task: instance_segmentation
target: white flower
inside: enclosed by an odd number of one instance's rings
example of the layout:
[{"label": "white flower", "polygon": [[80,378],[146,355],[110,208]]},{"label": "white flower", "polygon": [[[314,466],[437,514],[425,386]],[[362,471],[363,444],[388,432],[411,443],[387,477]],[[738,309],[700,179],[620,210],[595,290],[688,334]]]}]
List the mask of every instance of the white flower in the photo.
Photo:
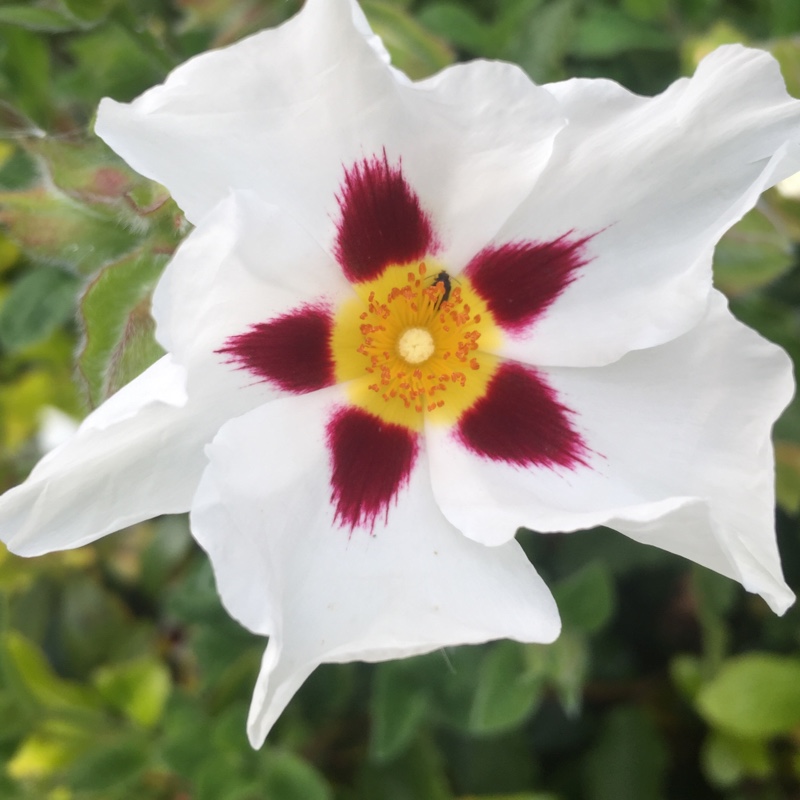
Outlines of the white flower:
[{"label": "white flower", "polygon": [[606,80],[577,80],[537,88],[513,65],[486,62],[458,65],[417,84],[395,71],[352,0],[309,0],[301,14],[279,28],[192,60],[130,105],[103,101],[96,131],[138,171],[166,185],[196,227],[168,267],[155,295],[153,311],[166,356],[88,417],[74,437],[40,463],[27,481],[0,501],[0,536],[24,556],[79,545],[148,517],[190,510],[193,534],[211,556],[224,604],[244,626],[270,637],[248,722],[251,741],[258,746],[305,677],[321,662],[387,659],[501,637],[546,643],[559,633],[554,601],[513,537],[522,525],[547,533],[608,524],[633,538],[678,553],[738,580],[781,613],[794,598],[781,576],[772,520],[773,482],[769,428],[792,394],[790,363],[783,353],[734,320],[711,284],[711,251],[721,235],[770,186],[800,168],[800,104],[787,96],[774,60],[762,52],[727,46],[705,59],[695,75],[648,100]]}]

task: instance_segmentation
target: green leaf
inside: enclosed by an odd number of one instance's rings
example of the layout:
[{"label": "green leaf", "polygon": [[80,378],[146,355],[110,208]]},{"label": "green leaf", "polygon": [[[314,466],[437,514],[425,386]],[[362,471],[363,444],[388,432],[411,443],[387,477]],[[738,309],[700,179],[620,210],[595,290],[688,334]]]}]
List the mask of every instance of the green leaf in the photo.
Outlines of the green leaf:
[{"label": "green leaf", "polygon": [[396,760],[386,763],[369,762],[361,772],[355,797],[359,800],[438,800],[453,800],[448,787],[449,783],[442,757],[439,749],[429,737],[421,736]]},{"label": "green leaf", "polygon": [[515,728],[532,714],[540,699],[544,688],[541,679],[528,673],[523,646],[516,642],[503,641],[492,644],[482,664],[470,715],[470,731],[477,734],[494,734]]},{"label": "green leaf", "polygon": [[703,664],[699,658],[689,655],[678,655],[670,662],[670,678],[687,701],[692,702],[703,685],[704,679]]},{"label": "green leaf", "polygon": [[548,793],[540,793],[536,792],[532,793],[524,792],[526,793],[506,794],[482,795],[478,798],[465,798],[465,800],[560,800],[556,795]]},{"label": "green leaf", "polygon": [[582,58],[610,58],[631,50],[670,50],[676,46],[676,40],[661,29],[633,18],[618,10],[596,6],[589,8],[586,14],[577,24],[576,34],[571,47],[572,55]]},{"label": "green leaf", "polygon": [[697,698],[697,705],[701,714],[711,725],[736,736],[747,738],[766,738],[791,731],[800,725],[800,660],[792,658],[762,653],[753,653],[727,660],[713,680],[702,689]]},{"label": "green leaf", "polygon": [[117,259],[132,250],[141,239],[142,235],[119,225],[114,207],[86,206],[57,192],[38,188],[22,192],[0,192],[0,221],[8,226],[9,236],[20,245],[25,253],[33,260],[46,263],[63,265],[87,276],[109,262]]},{"label": "green leaf", "polygon": [[556,585],[553,591],[565,629],[573,629],[586,633],[593,633],[605,626],[614,614],[616,603],[613,581],[607,566],[602,561],[595,561],[588,564]]},{"label": "green leaf", "polygon": [[667,763],[667,757],[665,747],[654,726],[641,710],[635,707],[618,707],[607,714],[593,745],[584,762],[584,799],[589,800],[661,800],[665,795],[663,787]]},{"label": "green leaf", "polygon": [[761,287],[774,280],[790,268],[794,261],[792,240],[784,233],[780,232],[773,223],[760,209],[756,208],[751,211],[723,236],[714,253],[714,278],[716,286],[729,296],[745,293]]},{"label": "green leaf", "polygon": [[331,800],[333,793],[321,775],[307,762],[287,751],[279,752],[271,751],[262,768],[263,779],[262,784],[263,796],[277,800]]},{"label": "green leaf", "polygon": [[391,55],[393,64],[414,79],[420,79],[428,76],[451,64],[454,59],[454,54],[444,42],[426,30],[402,9],[380,0],[365,0],[362,4],[365,12],[375,32],[380,36]]},{"label": "green leaf", "polygon": [[79,317],[84,333],[84,340],[77,358],[78,369],[91,403],[96,406],[117,388],[155,361],[162,352],[153,338],[153,323],[149,313],[150,295],[168,259],[166,255],[156,255],[143,248],[98,272],[87,288],[80,302]]},{"label": "green leaf", "polygon": [[149,759],[147,748],[139,741],[126,741],[109,746],[99,742],[78,760],[67,775],[66,782],[73,790],[81,792],[88,791],[92,792],[113,789],[117,790],[132,783],[147,767]]},{"label": "green leaf", "polygon": [[13,107],[3,109],[11,112],[12,122],[11,128],[16,131],[20,124],[25,124],[15,109],[20,109],[24,116],[32,118],[39,126],[50,124],[53,112],[53,100],[51,85],[51,54],[45,42],[37,35],[21,28],[2,28],[2,39],[5,46],[5,53],[1,48],[0,75],[4,75],[14,90],[13,97]]},{"label": "green leaf", "polygon": [[725,616],[731,607],[736,597],[736,584],[728,578],[698,565],[692,565],[692,587],[697,606],[697,616],[702,628],[704,657],[707,675],[715,673],[727,652],[729,633]]},{"label": "green leaf", "polygon": [[99,693],[107,703],[143,727],[150,728],[159,722],[172,687],[169,671],[160,661],[150,657],[145,657],[133,661],[103,668],[96,672],[93,681]]},{"label": "green leaf", "polygon": [[370,705],[372,723],[370,731],[370,754],[376,761],[388,761],[394,759],[410,745],[426,718],[429,704],[428,699],[413,675],[413,669],[400,662],[390,662],[380,666],[376,671]]},{"label": "green leaf", "polygon": [[771,759],[767,743],[760,741],[737,739],[715,731],[710,734],[705,741],[701,753],[701,761],[704,773],[712,784],[722,789],[731,788],[747,778],[763,779],[769,777],[772,771]]},{"label": "green leaf", "polygon": [[786,38],[775,41],[770,48],[773,55],[778,61],[789,92],[795,97],[800,97],[800,42],[795,38]]},{"label": "green leaf", "polygon": [[64,5],[74,17],[87,22],[94,23],[104,19],[108,14],[117,4],[119,0],[61,0]]},{"label": "green leaf", "polygon": [[49,777],[76,762],[91,746],[96,735],[71,725],[60,722],[56,723],[51,721],[37,729],[23,740],[6,766],[7,773],[17,779],[30,781]]},{"label": "green leaf", "polygon": [[[64,95],[76,95],[88,106],[95,106],[103,96],[111,96],[120,101],[128,101],[163,79],[169,66],[163,63],[165,54],[154,52],[146,47],[136,30],[130,30],[110,20],[88,33],[70,38],[66,46],[75,64],[75,68],[57,77],[57,84]],[[141,24],[137,19],[137,26],[141,28]]]},{"label": "green leaf", "polygon": [[800,445],[788,442],[778,441],[775,445],[776,471],[776,492],[778,504],[786,512],[793,515],[800,511]]},{"label": "green leaf", "polygon": [[80,21],[65,13],[48,8],[32,5],[2,5],[0,9],[0,25],[6,24],[23,28],[28,30],[49,33],[60,33],[79,29],[84,26]]},{"label": "green leaf", "polygon": [[7,631],[0,639],[0,660],[5,678],[9,685],[16,688],[18,696],[21,693],[43,707],[51,709],[74,709],[82,711],[93,711],[99,708],[98,698],[93,692],[77,684],[58,677],[51,667],[42,651],[32,642],[15,631]]},{"label": "green leaf", "polygon": [[576,8],[576,3],[571,0],[554,0],[535,12],[527,22],[527,36],[521,37],[518,45],[509,55],[524,68],[534,80],[540,83],[565,77],[563,63],[568,52],[574,35]]},{"label": "green leaf", "polygon": [[77,574],[62,587],[55,622],[58,627],[63,658],[71,672],[75,674],[85,674],[91,669],[108,661],[109,655],[132,637],[129,614],[117,595],[109,591],[90,578],[88,574]]},{"label": "green leaf", "polygon": [[15,282],[0,309],[0,342],[4,347],[13,352],[47,336],[57,327],[74,315],[76,304],[76,297],[80,283],[76,277],[60,269],[40,268],[25,273]]},{"label": "green leaf", "polygon": [[583,684],[589,668],[589,653],[585,635],[572,631],[564,630],[554,643],[548,645],[528,644],[524,649],[528,675],[531,680],[544,682],[556,690],[565,712],[569,715],[576,715],[581,708]]},{"label": "green leaf", "polygon": [[440,2],[426,5],[421,9],[417,18],[421,24],[445,41],[450,41],[458,47],[474,55],[488,55],[491,48],[492,40],[489,29],[467,7],[451,2]]}]

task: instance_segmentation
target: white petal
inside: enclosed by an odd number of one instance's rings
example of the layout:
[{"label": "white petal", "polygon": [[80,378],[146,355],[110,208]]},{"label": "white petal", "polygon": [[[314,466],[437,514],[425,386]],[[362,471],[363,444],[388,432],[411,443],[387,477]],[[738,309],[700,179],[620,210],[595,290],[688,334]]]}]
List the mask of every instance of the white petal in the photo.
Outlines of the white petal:
[{"label": "white petal", "polygon": [[777,63],[767,53],[734,46],[719,49],[702,62],[693,78],[678,81],[657,98],[635,96],[611,81],[578,79],[548,86],[566,112],[570,124],[558,135],[550,163],[534,190],[496,238],[500,242],[518,238],[551,240],[574,228],[576,235],[597,234],[587,248],[592,259],[544,317],[523,337],[509,339],[503,353],[532,363],[581,366],[610,363],[628,351],[663,343],[688,330],[704,313],[711,284],[711,253],[721,234],[754,205],[761,192],[800,167],[800,103],[787,96]]},{"label": "white petal", "polygon": [[202,416],[194,404],[187,404],[184,370],[167,355],[88,416],[73,436],[42,459],[24,483],[0,497],[0,537],[14,553],[30,556],[84,544],[123,527],[157,515],[186,511],[205,463],[202,436],[212,437],[215,430],[204,429]]},{"label": "white petal", "polygon": [[253,376],[234,368],[217,352],[229,337],[244,333],[254,324],[265,322],[308,303],[329,302],[333,308],[344,298],[352,295],[352,289],[333,260],[315,242],[277,208],[266,204],[250,191],[230,194],[209,212],[202,222],[182,244],[167,267],[154,293],[153,314],[157,324],[156,337],[189,372],[190,392],[196,375],[204,383],[212,372],[220,385],[235,393],[249,386],[265,401],[275,395],[275,391],[262,383],[255,388]]},{"label": "white petal", "polygon": [[267,202],[279,205],[328,248],[335,238],[336,197],[346,167],[385,150],[391,163],[402,160],[404,174],[430,214],[446,248],[442,256],[457,268],[488,241],[533,185],[549,157],[554,136],[565,124],[556,102],[546,90],[534,86],[517,66],[486,62],[455,66],[418,85],[389,68],[357,5],[349,0],[309,0],[302,11],[283,26],[259,34],[230,47],[199,56],[175,70],[163,85],[150,90],[128,106],[105,100],[98,111],[96,132],[141,173],[166,185],[192,222],[199,220],[232,189],[252,189]]},{"label": "white petal", "polygon": [[575,413],[573,421],[591,452],[588,466],[569,470],[523,469],[473,456],[448,433],[432,428],[428,436],[435,496],[446,517],[467,535],[485,543],[507,542],[519,525],[542,531],[566,531],[606,524],[640,540],[686,557],[740,581],[748,590],[760,593],[778,613],[784,611],[794,597],[783,581],[774,535],[774,487],[770,426],[792,396],[791,364],[784,353],[738,322],[728,312],[724,298],[714,292],[707,316],[695,329],[666,345],[632,353],[610,366],[594,368],[554,368],[542,371],[562,402]]},{"label": "white petal", "polygon": [[344,399],[338,388],[276,401],[226,424],[208,449],[210,462],[196,495],[191,516],[193,533],[212,559],[221,596],[230,613],[253,631],[271,635],[251,709],[248,733],[257,747],[302,681],[321,662],[374,661],[433,651],[442,646],[508,637],[524,641],[552,641],[559,632],[558,614],[551,596],[515,541],[490,549],[464,538],[441,515],[432,499],[428,469],[423,452],[384,524],[377,525],[374,532],[344,529],[334,523],[325,427],[332,409]]}]

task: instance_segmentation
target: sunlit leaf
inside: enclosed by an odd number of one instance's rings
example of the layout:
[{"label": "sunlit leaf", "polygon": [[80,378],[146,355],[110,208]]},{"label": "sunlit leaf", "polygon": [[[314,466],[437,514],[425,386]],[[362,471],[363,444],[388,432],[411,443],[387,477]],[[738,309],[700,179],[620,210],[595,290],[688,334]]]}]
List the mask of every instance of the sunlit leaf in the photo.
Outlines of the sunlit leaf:
[{"label": "sunlit leaf", "polygon": [[148,656],[132,661],[102,668],[95,673],[94,684],[105,701],[131,719],[144,727],[152,727],[159,721],[172,686],[168,670],[160,661]]},{"label": "sunlit leaf", "polygon": [[767,779],[772,770],[772,765],[769,750],[766,744],[760,741],[737,739],[715,731],[710,734],[704,743],[701,755],[701,761],[704,772],[712,784],[723,789],[735,786],[746,778]]},{"label": "sunlit leaf", "polygon": [[800,660],[766,653],[753,653],[731,659],[724,664],[717,675],[702,689],[697,698],[697,708],[710,724],[734,735],[746,738],[765,738],[784,733],[800,726]]},{"label": "sunlit leaf", "polygon": [[80,685],[57,676],[41,651],[35,644],[15,631],[7,631],[0,639],[0,663],[7,681],[38,703],[47,708],[54,709],[74,709],[84,711],[93,711],[99,708],[99,698],[90,690]]}]

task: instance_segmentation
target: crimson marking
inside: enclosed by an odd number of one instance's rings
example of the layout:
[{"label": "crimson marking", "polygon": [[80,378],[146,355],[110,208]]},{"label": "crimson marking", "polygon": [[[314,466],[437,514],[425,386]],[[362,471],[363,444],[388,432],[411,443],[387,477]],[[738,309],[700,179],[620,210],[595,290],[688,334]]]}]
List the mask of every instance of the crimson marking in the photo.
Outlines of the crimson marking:
[{"label": "crimson marking", "polygon": [[593,236],[576,239],[570,238],[571,232],[549,242],[513,242],[498,246],[490,246],[479,252],[464,269],[475,289],[483,298],[500,326],[512,333],[518,333],[536,321],[578,276],[578,270],[589,262],[584,249]]},{"label": "crimson marking", "polygon": [[520,466],[561,467],[573,470],[580,465],[587,466],[588,449],[581,437],[573,427],[569,418],[574,413],[560,402],[555,392],[537,371],[512,362],[505,362],[490,380],[486,394],[464,413],[457,424],[455,435],[468,449],[481,456],[497,461],[503,461]]},{"label": "crimson marking", "polygon": [[286,391],[300,395],[335,384],[335,369],[331,346],[333,319],[329,308],[317,305],[306,305],[267,322],[255,324],[246,332],[228,338],[224,347],[216,352],[229,356],[227,360],[252,373],[261,380],[269,382]]},{"label": "crimson marking", "polygon": [[423,211],[418,197],[405,179],[400,166],[390,166],[385,151],[382,156],[364,160],[345,171],[344,181],[337,197],[341,213],[334,248],[334,254],[349,281],[356,283],[376,279],[389,264],[402,264],[419,259],[436,249],[436,241],[429,216]]},{"label": "crimson marking", "polygon": [[343,526],[349,527],[351,531],[360,526],[373,530],[376,522],[381,515],[388,521],[389,507],[403,486],[407,484],[418,453],[417,436],[404,427],[384,422],[375,416],[355,407],[337,409],[327,427],[327,439],[332,458],[331,497],[336,509],[335,518]]}]

